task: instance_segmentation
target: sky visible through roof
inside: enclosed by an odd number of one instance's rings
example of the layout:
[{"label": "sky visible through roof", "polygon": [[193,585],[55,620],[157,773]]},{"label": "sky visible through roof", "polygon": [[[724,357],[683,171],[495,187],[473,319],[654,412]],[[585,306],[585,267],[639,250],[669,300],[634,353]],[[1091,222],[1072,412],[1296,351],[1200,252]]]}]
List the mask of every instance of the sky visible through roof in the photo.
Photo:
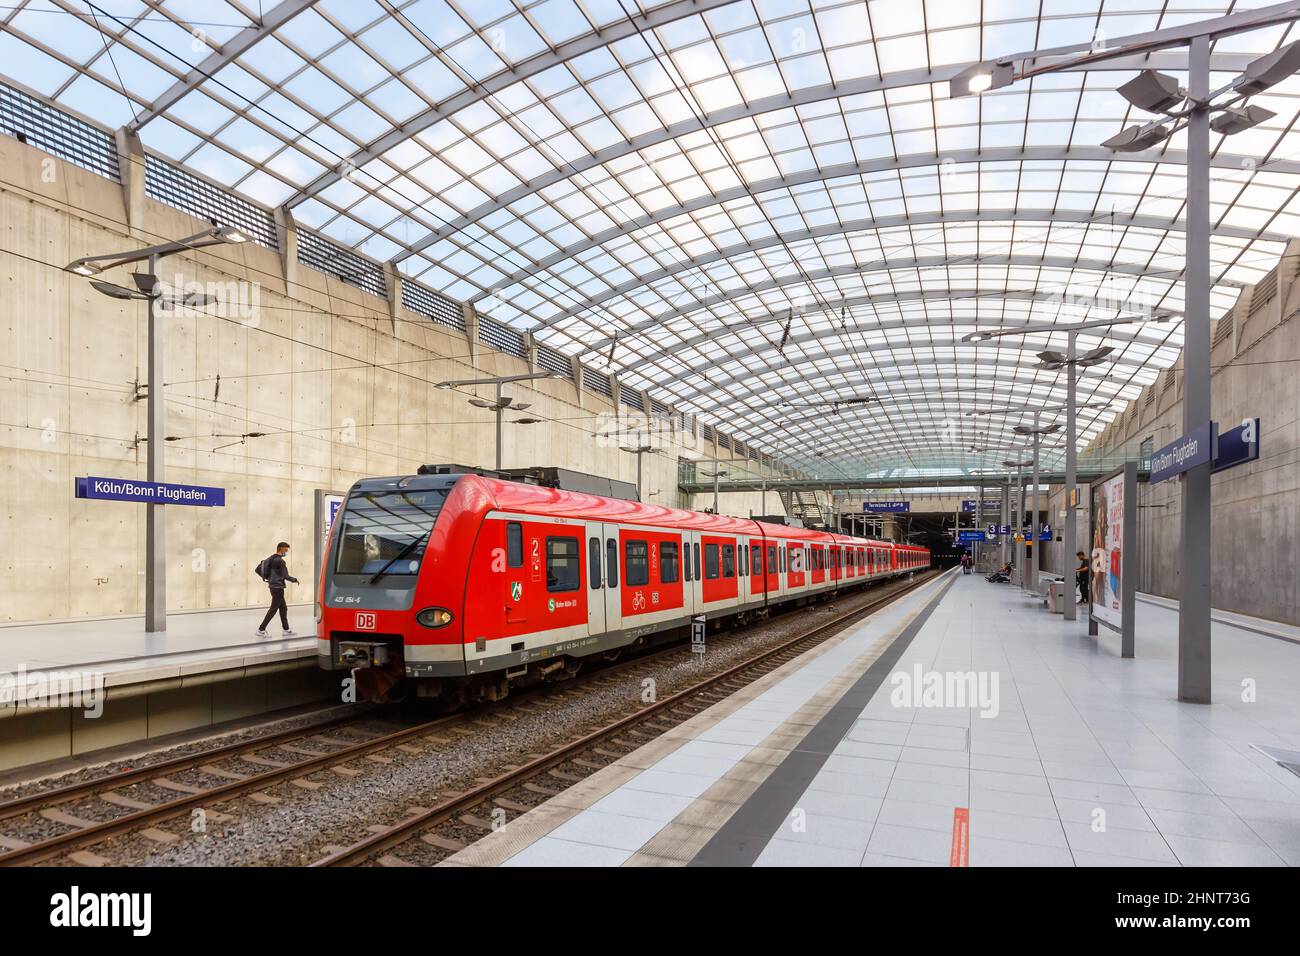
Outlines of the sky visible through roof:
[{"label": "sky visible through roof", "polygon": [[[1198,0],[536,0],[290,0],[262,3],[227,0],[12,0],[0,8],[0,72],[8,80],[108,128],[137,128],[146,149],[268,207],[289,206],[297,221],[544,342],[786,460],[830,475],[882,471],[933,476],[995,466],[1024,442],[1010,431],[1023,418],[967,415],[974,408],[1064,401],[1064,372],[1039,369],[1035,352],[1066,345],[1061,332],[962,343],[975,328],[1129,315],[1165,317],[1080,337],[1080,348],[1114,344],[1113,360],[1085,374],[1080,442],[1085,445],[1176,357],[1182,342],[1184,134],[1138,154],[1114,154],[1099,143],[1145,117],[1114,91],[1136,72],[1132,60],[1039,75],[980,97],[949,98],[946,75],[978,60],[1076,44],[1103,48],[1116,39],[1263,6]],[[1300,235],[1300,136],[1294,132],[1300,84],[1295,77],[1251,99],[1277,116],[1232,138],[1213,134],[1211,315],[1218,316],[1277,264],[1287,238]],[[1212,89],[1230,81],[1250,60],[1298,38],[1291,23],[1220,38],[1212,45]],[[1149,62],[1185,83],[1185,51],[1157,55]],[[851,396],[876,400],[836,409],[803,403]]]}]

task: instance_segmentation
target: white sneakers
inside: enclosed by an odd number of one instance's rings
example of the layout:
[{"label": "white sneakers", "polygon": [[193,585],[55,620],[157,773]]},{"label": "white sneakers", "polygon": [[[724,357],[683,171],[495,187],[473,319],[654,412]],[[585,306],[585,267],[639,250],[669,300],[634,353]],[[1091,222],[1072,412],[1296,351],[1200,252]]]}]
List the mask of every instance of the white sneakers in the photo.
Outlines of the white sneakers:
[{"label": "white sneakers", "polygon": [[[256,636],[263,637],[268,637],[271,635],[264,629],[260,629],[255,632]],[[282,632],[284,637],[289,637],[296,636],[296,632],[291,629],[286,629]]]},{"label": "white sneakers", "polygon": [[267,637],[269,636],[268,632],[264,629],[260,629],[255,632],[256,636],[263,637]]},{"label": "white sneakers", "polygon": [[291,629],[285,629],[283,632],[283,636],[287,637],[296,636],[296,632]]}]

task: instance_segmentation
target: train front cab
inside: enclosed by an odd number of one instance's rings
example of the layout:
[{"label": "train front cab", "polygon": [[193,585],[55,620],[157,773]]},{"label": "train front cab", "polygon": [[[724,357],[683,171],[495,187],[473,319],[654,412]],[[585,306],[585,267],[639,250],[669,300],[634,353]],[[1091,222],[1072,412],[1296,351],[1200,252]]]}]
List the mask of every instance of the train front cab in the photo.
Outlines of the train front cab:
[{"label": "train front cab", "polygon": [[352,487],[335,522],[321,569],[316,606],[318,663],[325,669],[351,671],[357,675],[359,695],[365,699],[383,697],[406,676],[460,677],[465,674],[462,621],[466,560],[476,532],[475,486],[456,475],[421,475],[361,480]]}]

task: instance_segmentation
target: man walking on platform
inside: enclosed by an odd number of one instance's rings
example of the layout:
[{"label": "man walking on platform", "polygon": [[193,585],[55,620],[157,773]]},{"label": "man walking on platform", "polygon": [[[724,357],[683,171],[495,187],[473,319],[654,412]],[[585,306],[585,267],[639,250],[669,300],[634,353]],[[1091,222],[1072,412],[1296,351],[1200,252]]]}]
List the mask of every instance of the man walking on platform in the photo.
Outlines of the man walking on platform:
[{"label": "man walking on platform", "polygon": [[269,637],[266,627],[278,611],[282,625],[284,637],[294,636],[295,632],[289,626],[285,596],[286,582],[299,583],[297,578],[289,575],[284,557],[290,549],[289,544],[282,541],[277,546],[276,553],[261,561],[254,571],[267,583],[271,597],[271,604],[257,632],[258,637]]}]

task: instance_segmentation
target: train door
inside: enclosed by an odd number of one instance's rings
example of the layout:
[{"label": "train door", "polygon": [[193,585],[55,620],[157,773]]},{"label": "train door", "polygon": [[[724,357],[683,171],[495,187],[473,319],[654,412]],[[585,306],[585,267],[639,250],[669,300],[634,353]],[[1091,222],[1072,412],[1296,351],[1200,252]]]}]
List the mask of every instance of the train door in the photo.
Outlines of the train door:
[{"label": "train door", "polygon": [[754,582],[749,575],[749,538],[742,535],[736,535],[736,604],[742,607],[748,605],[753,595],[753,586]]},{"label": "train door", "polygon": [[682,535],[681,572],[683,583],[683,614],[691,617],[701,606],[698,560],[699,546],[699,538],[696,532],[684,531]]},{"label": "train door", "polygon": [[606,523],[602,525],[604,541],[603,569],[604,577],[604,609],[606,630],[612,633],[621,630],[623,626],[621,591],[623,580],[622,544],[618,525]]},{"label": "train door", "polygon": [[585,550],[583,558],[586,568],[586,581],[588,628],[589,635],[596,636],[606,633],[607,628],[607,610],[609,605],[603,567],[604,561],[604,524],[588,521],[585,525]]}]

